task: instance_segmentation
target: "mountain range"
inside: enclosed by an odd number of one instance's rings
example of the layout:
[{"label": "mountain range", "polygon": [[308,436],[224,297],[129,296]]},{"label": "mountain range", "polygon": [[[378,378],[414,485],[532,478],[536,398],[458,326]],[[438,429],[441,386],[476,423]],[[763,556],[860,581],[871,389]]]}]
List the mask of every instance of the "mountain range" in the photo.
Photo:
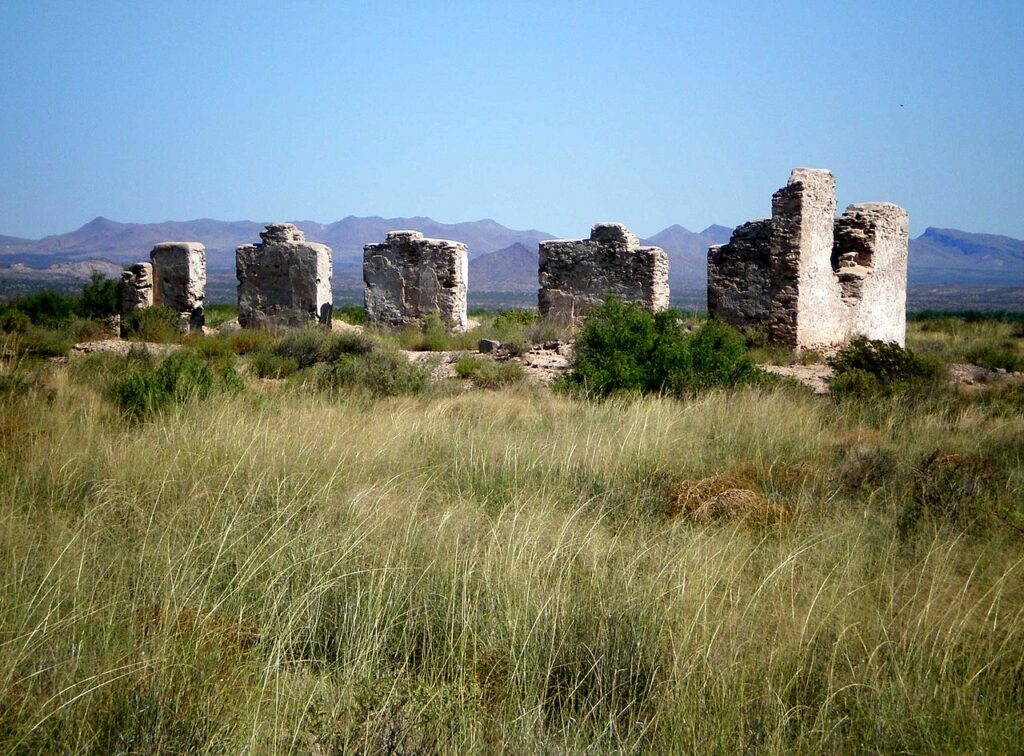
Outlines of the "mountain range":
[{"label": "mountain range", "polygon": [[[236,246],[257,241],[264,223],[205,219],[145,224],[121,223],[100,216],[74,231],[33,240],[0,235],[0,278],[63,277],[85,276],[93,267],[107,274],[117,266],[143,259],[155,243],[168,240],[195,240],[206,244],[210,273],[227,273],[233,270]],[[441,223],[426,217],[392,218],[350,216],[328,225],[310,221],[297,221],[309,240],[331,245],[338,275],[358,279],[363,244],[383,239],[390,229],[415,229],[429,236],[463,241],[470,247],[470,286],[477,291],[531,291],[537,289],[537,242],[554,237],[539,230],[512,230],[490,219],[452,224]],[[909,283],[931,285],[1024,285],[1024,241],[1009,237],[930,227],[910,242]],[[677,287],[700,288],[705,285],[707,247],[727,242],[732,229],[714,224],[697,233],[679,225],[673,225],[643,240],[647,244],[663,247],[670,257],[670,282]]]}]

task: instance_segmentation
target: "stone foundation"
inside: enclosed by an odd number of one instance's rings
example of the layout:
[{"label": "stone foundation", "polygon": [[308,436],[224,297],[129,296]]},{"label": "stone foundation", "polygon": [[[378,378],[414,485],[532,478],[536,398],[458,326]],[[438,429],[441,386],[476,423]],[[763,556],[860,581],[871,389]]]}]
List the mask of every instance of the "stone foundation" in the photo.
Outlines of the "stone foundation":
[{"label": "stone foundation", "polygon": [[333,307],[331,281],[333,269],[331,248],[325,245],[306,241],[303,232],[292,224],[270,224],[260,233],[261,243],[241,246],[236,249],[236,274],[238,281],[238,318],[240,326],[248,328],[282,328],[300,327],[314,323],[329,324]]},{"label": "stone foundation", "polygon": [[196,242],[165,242],[155,245],[150,254],[154,295],[154,303],[177,311],[181,319],[182,331],[201,331],[204,324],[204,301],[206,278],[206,258],[204,245]]},{"label": "stone foundation", "polygon": [[851,204],[840,218],[836,219],[835,180],[828,170],[801,168],[793,170],[787,185],[772,196],[772,217],[738,226],[728,244],[710,248],[708,256],[708,313],[734,326],[764,327],[770,341],[802,349],[832,350],[857,335],[904,344],[908,229],[907,211],[887,203]]},{"label": "stone foundation", "polygon": [[581,316],[587,308],[603,301],[610,294],[624,301],[637,303],[654,313],[669,305],[668,257],[661,248],[641,246],[638,239],[624,225],[615,223],[600,223],[593,225],[589,239],[542,241],[539,248],[539,284],[538,304],[541,317],[569,322]]},{"label": "stone foundation", "polygon": [[418,231],[390,231],[384,242],[364,245],[363,270],[365,287],[364,296],[367,323],[380,327],[397,327],[420,324],[426,315],[435,311],[450,329],[459,331],[467,329],[468,248],[465,244],[453,241],[426,238]]}]

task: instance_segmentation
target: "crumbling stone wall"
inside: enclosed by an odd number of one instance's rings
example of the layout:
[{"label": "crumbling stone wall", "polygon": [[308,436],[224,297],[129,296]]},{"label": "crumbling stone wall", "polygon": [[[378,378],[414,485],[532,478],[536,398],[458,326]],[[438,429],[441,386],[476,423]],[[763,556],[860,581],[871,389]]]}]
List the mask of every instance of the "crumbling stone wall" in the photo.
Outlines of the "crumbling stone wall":
[{"label": "crumbling stone wall", "polygon": [[126,321],[131,314],[137,310],[152,306],[154,302],[153,291],[153,279],[152,264],[143,262],[139,262],[132,265],[122,272],[120,284],[120,303],[121,333],[124,334]]},{"label": "crumbling stone wall", "polygon": [[396,327],[421,323],[428,313],[437,312],[444,323],[453,330],[465,330],[468,326],[467,303],[468,273],[468,249],[466,245],[455,241],[425,238],[419,231],[389,231],[384,242],[365,245],[363,262],[365,311],[368,323],[375,326]]},{"label": "crumbling stone wall", "polygon": [[589,239],[542,241],[539,248],[539,284],[538,304],[541,317],[570,321],[578,317],[589,307],[602,301],[609,293],[624,301],[638,303],[654,313],[669,305],[668,257],[661,248],[641,246],[638,239],[624,225],[616,223],[598,223],[593,226]]},{"label": "crumbling stone wall", "polygon": [[150,254],[152,268],[153,298],[154,303],[177,311],[181,319],[182,331],[200,331],[204,323],[204,302],[206,279],[206,258],[204,245],[196,242],[166,242],[155,245]]},{"label": "crumbling stone wall", "polygon": [[238,282],[238,320],[242,327],[255,328],[299,327],[314,323],[329,324],[333,307],[331,283],[333,268],[331,248],[325,245],[306,241],[303,232],[291,223],[270,224],[260,233],[261,243],[239,246],[236,251],[236,274]]},{"label": "crumbling stone wall", "polygon": [[907,249],[907,214],[902,208],[886,203],[853,204],[836,220],[835,179],[828,170],[802,168],[794,169],[786,186],[772,196],[772,217],[738,227],[727,244],[710,248],[708,256],[708,312],[735,326],[764,326],[771,341],[803,349],[832,349],[857,334],[904,344]]}]

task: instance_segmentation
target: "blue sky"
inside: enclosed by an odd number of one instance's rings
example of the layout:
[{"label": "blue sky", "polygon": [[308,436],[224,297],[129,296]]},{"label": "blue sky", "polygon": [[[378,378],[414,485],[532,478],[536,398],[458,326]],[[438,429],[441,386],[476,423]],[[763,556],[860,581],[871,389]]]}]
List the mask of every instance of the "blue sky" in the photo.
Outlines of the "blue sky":
[{"label": "blue sky", "polygon": [[642,2],[258,2],[55,2],[0,0],[0,93],[0,233],[33,237],[70,230],[98,215],[139,222],[197,218],[334,221],[347,215],[430,216],[445,223],[491,217],[509,226],[579,237],[597,220],[620,220],[644,236],[676,222],[696,231],[711,223],[731,225],[768,214],[771,194],[797,165],[829,167],[837,174],[839,203],[887,199],[909,208],[914,236],[931,224],[1024,237],[1024,2],[955,3],[933,2],[730,3]]}]

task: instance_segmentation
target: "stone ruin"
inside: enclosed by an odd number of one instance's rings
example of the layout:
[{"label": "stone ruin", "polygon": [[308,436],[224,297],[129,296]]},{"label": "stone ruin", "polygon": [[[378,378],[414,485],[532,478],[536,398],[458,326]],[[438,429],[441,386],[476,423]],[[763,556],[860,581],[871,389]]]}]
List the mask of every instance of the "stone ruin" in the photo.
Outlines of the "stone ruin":
[{"label": "stone ruin", "polygon": [[150,263],[140,262],[132,265],[122,273],[120,292],[122,331],[126,320],[136,310],[152,306],[164,306],[178,312],[182,332],[201,331],[204,324],[204,302],[206,279],[206,258],[204,245],[196,242],[164,242],[158,244],[150,251]]},{"label": "stone ruin", "polygon": [[772,218],[753,221],[736,228],[728,244],[711,247],[708,254],[708,312],[732,325],[764,327],[769,340],[799,349],[816,349],[829,351],[858,335],[904,344],[906,325],[906,277],[908,253],[908,213],[902,208],[889,203],[852,204],[836,219],[835,179],[829,170],[801,168],[792,171],[787,185],[772,196]]},{"label": "stone ruin", "polygon": [[576,319],[590,306],[602,302],[607,295],[613,295],[624,301],[637,303],[654,313],[669,305],[668,258],[662,248],[640,245],[639,240],[624,225],[616,223],[598,223],[593,226],[589,239],[541,241],[539,249],[539,289],[538,302],[540,316],[568,322]]},{"label": "stone ruin", "polygon": [[333,307],[331,283],[333,268],[331,248],[323,244],[307,242],[302,231],[291,223],[270,224],[260,233],[261,243],[239,246],[236,251],[236,274],[238,282],[238,322],[244,328],[299,327],[314,323],[329,324]]},{"label": "stone ruin", "polygon": [[363,267],[365,312],[368,324],[375,326],[396,327],[420,324],[428,314],[436,312],[447,327],[458,332],[468,328],[467,304],[468,248],[461,242],[426,238],[420,231],[389,231],[384,242],[364,245]]}]

